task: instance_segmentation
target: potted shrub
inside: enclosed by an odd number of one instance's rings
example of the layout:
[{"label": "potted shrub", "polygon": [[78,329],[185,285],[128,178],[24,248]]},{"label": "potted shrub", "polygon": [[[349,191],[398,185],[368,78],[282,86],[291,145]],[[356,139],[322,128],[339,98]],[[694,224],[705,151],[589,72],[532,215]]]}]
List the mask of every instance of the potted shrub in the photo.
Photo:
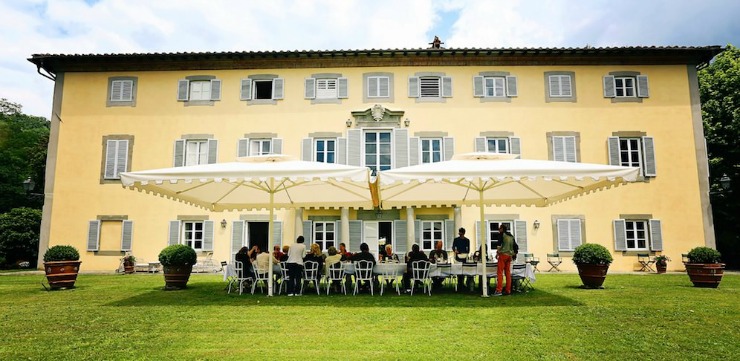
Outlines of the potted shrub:
[{"label": "potted shrub", "polygon": [[81,261],[79,261],[79,253],[75,247],[68,245],[56,245],[49,248],[43,256],[44,266],[48,283],[52,289],[64,289],[73,288],[77,278]]},{"label": "potted shrub", "polygon": [[695,287],[702,287],[717,288],[722,278],[725,265],[721,263],[721,254],[717,250],[707,247],[697,247],[689,251],[688,256],[688,263],[685,264],[687,272],[691,281]]},{"label": "potted shrub", "polygon": [[127,274],[133,274],[135,271],[136,258],[132,255],[127,255],[123,257],[124,273]]},{"label": "potted shrub", "polygon": [[186,288],[193,266],[197,260],[196,252],[191,247],[181,245],[172,245],[165,248],[159,254],[159,261],[162,266],[166,284],[165,290],[183,289]]},{"label": "potted shrub", "polygon": [[581,280],[586,288],[603,288],[602,286],[604,281],[610,264],[613,260],[611,253],[602,245],[590,243],[579,245],[575,250],[573,256],[573,261],[577,266]]},{"label": "potted shrub", "polygon": [[667,262],[671,261],[670,258],[664,255],[659,255],[657,256],[656,256],[654,260],[655,260],[656,270],[658,274],[661,274],[666,273],[667,266]]}]

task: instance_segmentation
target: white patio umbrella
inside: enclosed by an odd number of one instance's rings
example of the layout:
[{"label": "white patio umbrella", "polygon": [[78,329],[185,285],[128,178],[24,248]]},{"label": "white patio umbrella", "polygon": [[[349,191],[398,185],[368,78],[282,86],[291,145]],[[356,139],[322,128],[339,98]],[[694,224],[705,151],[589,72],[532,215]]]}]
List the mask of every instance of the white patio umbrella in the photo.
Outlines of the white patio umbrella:
[{"label": "white patio umbrella", "polygon": [[[514,159],[516,155],[485,153],[468,153],[454,156],[453,160],[394,169],[380,172],[379,179],[379,199],[383,208],[410,206],[444,206],[473,205],[479,207],[481,224],[485,224],[484,206],[491,205],[543,207],[575,197],[628,182],[636,181],[640,168],[581,163],[535,160]],[[485,239],[484,227],[480,227],[479,241]],[[488,297],[487,282],[483,282],[483,296]],[[485,272],[485,257],[481,257],[481,272]],[[486,254],[484,247],[481,254]]]},{"label": "white patio umbrella", "polygon": [[[268,245],[273,245],[273,220],[274,210],[278,208],[294,208],[303,207],[317,209],[327,209],[344,207],[355,208],[374,208],[369,185],[369,172],[368,168],[326,163],[300,161],[285,155],[268,155],[239,158],[237,162],[168,168],[120,173],[123,186],[180,201],[212,211],[266,209],[270,210]],[[272,282],[268,283],[268,296],[273,294]],[[269,275],[272,280],[272,267],[269,267]]]}]

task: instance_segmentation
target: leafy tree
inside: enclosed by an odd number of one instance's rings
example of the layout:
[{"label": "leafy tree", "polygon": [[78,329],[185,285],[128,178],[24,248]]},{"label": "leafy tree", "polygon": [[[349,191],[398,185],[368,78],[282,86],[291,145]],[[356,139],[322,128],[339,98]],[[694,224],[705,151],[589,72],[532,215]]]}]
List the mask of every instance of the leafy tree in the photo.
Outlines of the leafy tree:
[{"label": "leafy tree", "polygon": [[[728,267],[736,268],[740,267],[740,150],[738,143],[740,137],[740,49],[728,44],[725,50],[714,59],[709,66],[698,72],[705,134],[707,143],[710,166],[710,197],[713,212],[717,247]],[[730,185],[727,190],[721,186],[720,179],[726,175],[730,180]]]},{"label": "leafy tree", "polygon": [[0,215],[0,258],[5,258],[7,264],[11,265],[19,261],[29,261],[31,265],[34,269],[37,258],[39,243],[39,235],[42,213],[39,209],[25,208],[15,208],[6,213]]},{"label": "leafy tree", "polygon": [[23,186],[23,181],[30,176],[36,185],[35,192],[42,193],[44,184],[45,165],[49,132],[49,123],[46,118],[23,114],[21,105],[13,103],[2,97],[0,101],[0,160],[0,210],[0,214],[14,208],[26,206],[37,208],[42,207],[42,199],[38,197],[30,197],[26,195]]}]

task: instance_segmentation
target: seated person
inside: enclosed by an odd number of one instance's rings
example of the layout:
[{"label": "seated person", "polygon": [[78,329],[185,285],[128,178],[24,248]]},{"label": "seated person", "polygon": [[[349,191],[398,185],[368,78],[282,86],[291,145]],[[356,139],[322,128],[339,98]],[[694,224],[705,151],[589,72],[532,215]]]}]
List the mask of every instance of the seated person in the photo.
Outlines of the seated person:
[{"label": "seated person", "polygon": [[407,269],[403,277],[403,283],[405,288],[409,291],[411,287],[410,282],[412,275],[412,264],[413,262],[422,260],[427,261],[429,260],[427,256],[422,252],[421,252],[418,244],[414,244],[412,247],[412,251],[408,253],[407,260]]},{"label": "seated person", "polygon": [[[440,240],[435,242],[435,249],[430,252],[429,256],[429,260],[433,263],[438,263],[436,264],[444,263],[448,263],[448,256],[447,252],[443,248],[443,242]],[[438,276],[432,278],[433,282],[434,288],[437,289],[441,287],[445,277]]]},{"label": "seated person", "polygon": [[271,266],[270,259],[272,260],[272,265],[280,263],[274,256],[273,256],[266,252],[262,252],[257,255],[255,261],[255,265],[257,269],[261,272],[267,272],[269,267]]},{"label": "seated person", "polygon": [[273,257],[278,260],[282,261],[283,257],[287,256],[286,255],[286,254],[282,252],[280,247],[279,245],[275,245],[273,249]]},{"label": "seated person", "polygon": [[236,261],[242,262],[243,268],[242,273],[237,275],[239,278],[243,278],[254,277],[254,273],[252,267],[252,255],[258,250],[258,246],[254,246],[250,249],[245,246],[239,250],[235,256]]},{"label": "seated person", "polygon": [[317,262],[318,266],[317,273],[318,271],[317,278],[321,274],[324,268],[324,260],[326,256],[322,253],[318,244],[313,243],[310,248],[310,252],[305,255],[304,259],[304,266],[306,261],[310,261]]},{"label": "seated person", "polygon": [[[365,243],[361,243],[360,248],[361,252],[356,254],[352,255],[352,262],[367,261],[371,262],[374,267],[376,263],[375,257],[369,251],[369,246]],[[369,290],[370,286],[366,281],[364,285],[359,285],[364,289]],[[340,246],[341,248],[341,243]]]},{"label": "seated person", "polygon": [[346,247],[345,243],[340,243],[339,246],[339,253],[341,256],[341,261],[344,262],[348,262],[352,260],[352,258],[353,254],[348,251]]},{"label": "seated person", "polygon": [[[341,263],[341,256],[335,247],[331,246],[328,250],[328,255],[325,260],[324,265],[324,273],[328,278],[329,272],[329,267],[333,265],[333,264],[337,264]],[[334,291],[336,292],[338,289],[339,281],[335,280],[332,285]]]},{"label": "seated person", "polygon": [[381,262],[394,262],[398,263],[399,261],[398,255],[393,253],[391,244],[386,244],[383,251],[379,254],[379,258]]}]

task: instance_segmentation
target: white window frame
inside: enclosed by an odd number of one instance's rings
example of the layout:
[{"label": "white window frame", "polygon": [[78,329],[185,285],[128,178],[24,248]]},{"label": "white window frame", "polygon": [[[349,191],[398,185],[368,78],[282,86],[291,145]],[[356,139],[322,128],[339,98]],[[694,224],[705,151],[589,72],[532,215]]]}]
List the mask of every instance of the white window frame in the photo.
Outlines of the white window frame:
[{"label": "white window frame", "polygon": [[335,221],[313,221],[313,243],[319,244],[322,250],[326,251],[331,246],[338,247],[338,244],[336,234]]},{"label": "white window frame", "polygon": [[212,80],[189,80],[188,101],[211,101]]},{"label": "white window frame", "polygon": [[[367,94],[367,98],[386,98],[390,97],[390,78],[387,76],[367,76],[367,87],[368,85]],[[381,82],[385,81],[385,94],[382,93],[383,86]],[[375,85],[375,89],[373,89],[373,85]]]},{"label": "white window frame", "polygon": [[[634,137],[619,137],[619,144],[620,164],[623,166],[638,167],[640,170],[640,174],[643,174],[643,158],[642,139]],[[637,163],[632,158],[635,154],[637,158]],[[629,158],[626,162],[624,159],[625,155]],[[634,145],[636,144],[636,150]],[[626,144],[628,146],[623,146]]]},{"label": "white window frame", "polygon": [[[336,150],[337,143],[336,138],[314,138],[314,158],[316,162],[331,163],[336,163],[337,157]],[[332,161],[329,161],[330,157]]]},{"label": "white window frame", "polygon": [[315,99],[338,99],[338,78],[315,78],[316,84],[316,90]]},{"label": "white window frame", "polygon": [[208,164],[208,159],[209,141],[206,139],[200,139],[196,140],[186,140],[185,145],[184,151],[183,151],[185,160],[184,161],[185,166]]},{"label": "white window frame", "polygon": [[[251,99],[254,100],[274,100],[274,79],[252,79],[252,87],[251,92],[252,90]],[[269,83],[270,85],[269,97],[265,98],[258,98],[257,96],[258,92],[257,85],[259,83]]]},{"label": "white window frame", "polygon": [[422,251],[427,252],[434,250],[434,246],[437,240],[441,240],[444,244],[445,240],[445,224],[444,220],[421,220],[420,223],[420,233],[421,231],[420,240],[420,247]]},{"label": "white window frame", "polygon": [[442,77],[438,76],[419,76],[419,98],[442,98]]},{"label": "white window frame", "polygon": [[[272,139],[249,139],[249,156],[253,156],[266,155],[272,154]],[[264,147],[267,147],[267,150],[265,151]]]},{"label": "white window frame", "polygon": [[[420,160],[422,164],[440,162],[444,160],[443,138],[421,138],[420,140],[421,156]],[[438,145],[435,151],[434,147],[435,142]],[[437,160],[435,160],[435,155],[436,157]]]},{"label": "white window frame", "polygon": [[616,98],[637,98],[637,81],[636,77],[632,76],[614,76],[614,94]]},{"label": "white window frame", "polygon": [[[548,75],[548,90],[550,98],[569,98],[573,97],[572,87],[572,79],[570,75],[562,74],[556,75]],[[563,86],[563,79],[567,79],[570,84],[570,88],[566,92]],[[553,81],[557,85],[557,93],[553,93]]]},{"label": "white window frame", "polygon": [[484,98],[503,98],[507,96],[506,91],[506,76],[489,76],[483,78],[484,92]]},{"label": "white window frame", "polygon": [[[365,130],[363,134],[363,144],[362,151],[363,165],[367,167],[371,168],[373,175],[377,174],[378,171],[391,169],[393,166],[394,151],[393,153],[393,130],[379,130]],[[389,134],[389,140],[385,143],[380,143],[381,134]],[[376,143],[376,152],[372,154],[368,152],[368,146]],[[368,143],[368,134],[376,134],[375,138],[376,142],[372,143]],[[371,155],[375,156],[375,162],[370,164],[367,157]],[[385,156],[390,160],[386,163],[381,162],[381,159]],[[380,149],[387,145],[388,152],[382,152]]]},{"label": "white window frame", "polygon": [[[205,221],[182,221],[181,236],[182,244],[192,248],[197,251],[203,250],[205,242]],[[201,236],[198,239],[198,233]]]},{"label": "white window frame", "polygon": [[[113,102],[129,102],[133,101],[133,93],[134,81],[129,79],[123,80],[111,80],[110,101]],[[129,87],[128,90],[128,97],[123,96],[126,94],[123,89],[126,89],[126,83]],[[120,96],[117,98],[114,97],[117,92]],[[120,88],[116,91],[116,87]]]},{"label": "white window frame", "polygon": [[[485,137],[486,143],[486,152],[490,153],[501,154],[510,154],[511,152],[510,142],[510,138],[506,137]],[[492,150],[489,145],[492,140],[495,144],[495,149]],[[499,146],[502,142],[505,146],[505,150],[501,151]]]},{"label": "white window frame", "polygon": [[486,222],[488,227],[486,234],[488,245],[488,250],[492,252],[496,250],[495,243],[498,242],[499,236],[499,227],[502,223],[507,225],[507,229],[510,233],[514,234],[514,220],[490,220]]},{"label": "white window frame", "polygon": [[[649,230],[648,220],[643,220],[625,219],[625,243],[627,251],[648,251],[650,248]],[[638,245],[643,241],[643,246]],[[643,229],[638,229],[640,225]],[[640,236],[639,232],[642,232],[642,236]],[[632,243],[632,247],[630,247],[630,243]]]}]

